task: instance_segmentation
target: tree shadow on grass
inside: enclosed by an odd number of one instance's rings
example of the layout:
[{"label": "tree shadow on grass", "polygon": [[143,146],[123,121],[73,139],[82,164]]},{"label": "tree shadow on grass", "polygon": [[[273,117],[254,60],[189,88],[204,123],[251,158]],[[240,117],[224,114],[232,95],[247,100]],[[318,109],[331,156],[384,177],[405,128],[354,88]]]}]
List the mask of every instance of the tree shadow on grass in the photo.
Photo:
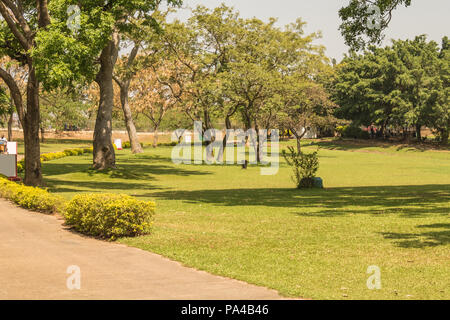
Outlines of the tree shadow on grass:
[{"label": "tree shadow on grass", "polygon": [[86,173],[91,177],[119,179],[146,180],[155,180],[155,176],[166,175],[188,176],[201,175],[208,175],[212,172],[195,170],[188,170],[183,168],[158,164],[150,164],[134,163],[131,161],[126,161],[126,162],[118,164],[116,169],[111,169],[100,171],[93,169],[90,164],[76,163],[60,163],[52,162],[44,163],[44,173],[46,177],[50,177],[72,173]]},{"label": "tree shadow on grass", "polygon": [[[156,181],[160,177],[167,177],[168,175],[183,176],[208,175],[212,173],[207,171],[191,170],[158,164],[147,164],[127,162],[120,163],[116,169],[100,171],[92,169],[91,165],[86,163],[64,163],[50,162],[44,163],[44,177],[46,185],[51,192],[98,192],[106,190],[122,190],[131,192],[134,190],[144,191],[163,190],[167,188],[156,187],[144,182]],[[56,177],[67,174],[76,174],[81,173],[80,177],[72,176],[65,179]]]},{"label": "tree shadow on grass", "polygon": [[128,193],[132,194],[134,190],[139,191],[143,191],[164,190],[167,188],[141,183],[134,183],[119,181],[118,182],[101,180],[97,181],[93,180],[92,181],[64,180],[60,180],[56,179],[46,178],[46,186],[50,192],[64,193],[73,192],[105,192],[105,190],[121,190]]},{"label": "tree shadow on grass", "polygon": [[163,162],[167,163],[167,162],[171,163],[172,161],[173,160],[169,157],[164,157],[160,155],[156,155],[152,154],[153,155],[143,154],[138,154],[131,157],[128,156],[130,155],[118,155],[119,162],[121,161],[125,161],[128,163],[139,163],[141,164],[146,161],[149,161],[149,163],[159,162]]},{"label": "tree shadow on grass", "polygon": [[414,233],[381,233],[385,239],[396,240],[394,243],[398,246],[404,248],[420,248],[433,247],[450,244],[450,224],[431,224],[429,225],[423,225],[417,226],[417,228],[428,229],[445,229],[442,231],[430,231]]},{"label": "tree shadow on grass", "polygon": [[224,206],[261,206],[298,209],[292,213],[302,216],[327,217],[333,217],[351,214],[399,214],[403,216],[412,217],[430,214],[449,214],[450,185],[423,185],[421,186],[393,186],[371,187],[345,187],[339,188],[303,190],[291,189],[272,189],[268,188],[258,189],[197,190],[193,191],[170,191],[151,193],[144,196],[172,200],[182,200],[188,203],[206,203]]},{"label": "tree shadow on grass", "polygon": [[450,151],[450,147],[429,143],[408,143],[374,140],[341,139],[340,139],[334,140],[316,141],[312,141],[308,144],[305,144],[305,146],[318,146],[323,149],[343,151],[349,151],[361,149],[363,148],[374,147],[386,149],[393,147],[396,147],[396,150],[399,151],[407,149],[406,151],[416,151],[425,152],[431,150],[435,150]]}]

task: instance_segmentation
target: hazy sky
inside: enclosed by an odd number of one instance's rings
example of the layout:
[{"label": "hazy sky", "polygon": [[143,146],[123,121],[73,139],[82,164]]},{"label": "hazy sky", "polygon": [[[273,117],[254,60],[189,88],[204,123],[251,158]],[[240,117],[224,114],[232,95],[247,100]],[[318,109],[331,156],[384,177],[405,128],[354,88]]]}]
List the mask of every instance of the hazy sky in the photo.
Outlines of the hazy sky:
[{"label": "hazy sky", "polygon": [[[348,49],[338,29],[340,22],[338,10],[349,2],[348,0],[184,0],[184,7],[194,7],[199,4],[212,8],[216,7],[223,3],[236,9],[246,18],[255,17],[266,20],[270,17],[278,17],[280,25],[285,25],[295,21],[299,16],[307,23],[306,32],[322,31],[323,37],[319,42],[326,46],[328,55],[339,60]],[[396,10],[390,26],[386,33],[386,45],[390,39],[410,39],[420,34],[426,34],[432,39],[439,43],[444,35],[449,35],[450,27],[450,0],[413,0],[412,6],[408,8],[400,8]],[[182,19],[188,16],[188,12],[183,10],[176,15]]]}]

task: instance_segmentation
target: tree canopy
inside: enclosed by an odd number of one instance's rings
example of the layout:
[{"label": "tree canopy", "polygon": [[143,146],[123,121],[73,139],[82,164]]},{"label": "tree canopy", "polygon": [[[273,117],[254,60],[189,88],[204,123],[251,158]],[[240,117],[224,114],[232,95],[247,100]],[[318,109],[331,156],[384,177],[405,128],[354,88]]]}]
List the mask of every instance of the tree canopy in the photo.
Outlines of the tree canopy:
[{"label": "tree canopy", "polygon": [[388,26],[392,18],[394,10],[400,6],[405,6],[407,7],[411,5],[411,0],[350,0],[348,5],[340,9],[339,14],[342,20],[342,24],[340,26],[340,30],[346,42],[352,49],[357,51],[365,48],[367,44],[378,44],[384,39],[384,31]]},{"label": "tree canopy", "polygon": [[434,129],[439,133],[443,142],[448,140],[450,106],[448,101],[449,91],[448,81],[449,77],[448,40],[444,37],[442,48],[435,41],[427,41],[426,36],[419,36],[412,40],[394,40],[392,45],[384,48],[371,47],[362,54],[350,53],[337,68],[337,73],[334,84],[334,99],[340,106],[337,114],[344,118],[355,121],[358,125],[367,125],[375,124],[385,129],[389,126],[404,128],[412,127],[416,128],[418,138],[420,138],[420,127],[425,126]]}]

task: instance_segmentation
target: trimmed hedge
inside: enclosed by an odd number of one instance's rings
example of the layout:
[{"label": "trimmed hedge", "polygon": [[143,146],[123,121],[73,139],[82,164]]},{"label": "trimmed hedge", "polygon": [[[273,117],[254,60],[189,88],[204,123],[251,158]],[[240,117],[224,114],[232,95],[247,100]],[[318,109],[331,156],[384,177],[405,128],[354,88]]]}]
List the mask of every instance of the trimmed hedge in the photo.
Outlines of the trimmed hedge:
[{"label": "trimmed hedge", "polygon": [[8,199],[12,201],[21,207],[34,211],[50,214],[58,212],[63,214],[67,225],[71,226],[77,231],[84,234],[107,239],[113,240],[119,237],[144,235],[150,233],[153,222],[153,218],[155,211],[155,203],[142,201],[127,195],[113,194],[85,194],[75,196],[70,202],[66,202],[62,197],[51,194],[46,190],[35,187],[30,187],[10,181],[4,177],[0,177],[0,197]]},{"label": "trimmed hedge", "polygon": [[[87,194],[75,196],[69,203],[61,197],[51,194],[46,190],[35,187],[30,187],[10,181],[4,177],[0,177],[0,196],[9,199],[24,208],[45,213],[62,213],[66,220],[66,224],[73,227],[78,232],[93,236],[112,240],[121,237],[148,234],[151,230],[155,208],[155,203],[138,200],[128,195],[112,194]],[[50,153],[41,155],[41,161],[45,162],[70,156],[76,156],[94,152],[92,148],[79,149],[68,149],[61,152]],[[18,170],[23,169],[24,165],[24,159],[18,163]]]},{"label": "trimmed hedge", "polygon": [[[54,160],[70,156],[77,156],[85,154],[91,154],[93,153],[93,149],[92,147],[90,148],[83,148],[67,149],[61,152],[57,152],[42,154],[40,157],[41,162],[45,162]],[[24,171],[25,165],[25,159],[23,159],[17,163],[17,172],[20,173]]]},{"label": "trimmed hedge", "polygon": [[65,202],[63,198],[55,195],[53,195],[46,190],[35,187],[31,187],[9,181],[6,178],[0,177],[0,196],[9,199],[21,207],[35,211],[50,214],[63,210]]},{"label": "trimmed hedge", "polygon": [[112,240],[118,237],[143,235],[150,232],[153,222],[153,217],[155,210],[155,204],[152,202],[147,202],[139,200],[127,195],[111,194],[86,194],[75,196],[67,205],[64,214],[67,225],[71,226],[77,231],[84,234]]}]

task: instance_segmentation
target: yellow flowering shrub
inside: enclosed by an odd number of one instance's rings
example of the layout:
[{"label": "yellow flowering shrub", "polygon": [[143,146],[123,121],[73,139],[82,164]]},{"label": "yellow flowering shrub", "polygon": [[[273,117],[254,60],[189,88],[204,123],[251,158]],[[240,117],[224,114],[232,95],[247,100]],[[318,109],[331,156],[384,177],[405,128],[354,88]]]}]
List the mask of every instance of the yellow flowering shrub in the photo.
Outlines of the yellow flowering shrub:
[{"label": "yellow flowering shrub", "polygon": [[63,198],[55,195],[51,194],[46,190],[35,187],[31,187],[9,181],[6,178],[0,177],[0,196],[8,199],[20,206],[26,209],[31,209],[29,210],[50,214],[62,210],[65,202]]},{"label": "yellow flowering shrub", "polygon": [[111,194],[84,194],[82,195],[76,195],[67,205],[64,212],[64,216],[66,220],[66,224],[73,227],[77,231],[89,235],[113,240],[118,237],[143,235],[150,232],[153,222],[153,216],[155,212],[155,204],[152,202],[147,202],[139,200],[127,195]]}]

